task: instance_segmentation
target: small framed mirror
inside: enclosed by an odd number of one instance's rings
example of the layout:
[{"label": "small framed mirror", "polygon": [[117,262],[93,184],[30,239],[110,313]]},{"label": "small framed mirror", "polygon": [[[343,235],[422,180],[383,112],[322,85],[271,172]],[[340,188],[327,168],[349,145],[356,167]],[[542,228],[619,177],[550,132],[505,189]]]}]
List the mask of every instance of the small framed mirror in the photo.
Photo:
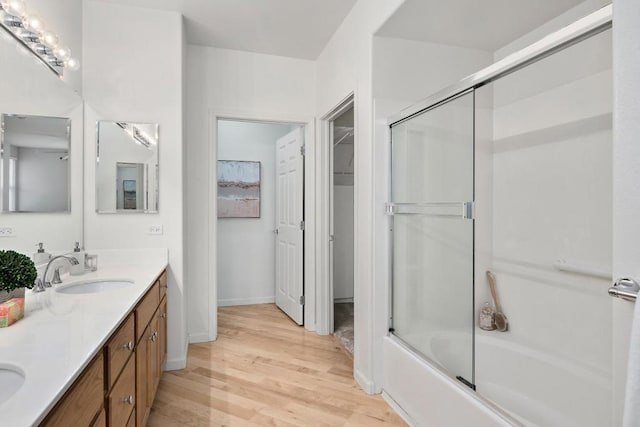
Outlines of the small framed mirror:
[{"label": "small framed mirror", "polygon": [[104,121],[97,121],[96,177],[96,204],[98,213],[157,213],[159,188],[158,183],[159,172],[158,167],[158,124]]},{"label": "small framed mirror", "polygon": [[70,194],[70,132],[71,120],[66,118],[9,114],[1,114],[0,161],[0,188],[1,192],[0,211],[4,213],[46,213],[71,212]]}]

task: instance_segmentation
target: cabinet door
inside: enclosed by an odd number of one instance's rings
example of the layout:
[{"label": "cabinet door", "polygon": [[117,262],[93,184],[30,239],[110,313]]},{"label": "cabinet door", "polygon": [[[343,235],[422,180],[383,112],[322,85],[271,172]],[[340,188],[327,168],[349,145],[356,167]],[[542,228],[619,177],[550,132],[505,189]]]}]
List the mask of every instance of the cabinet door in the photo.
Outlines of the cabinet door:
[{"label": "cabinet door", "polygon": [[161,303],[159,311],[159,347],[160,351],[159,376],[160,377],[166,360],[167,350],[167,299],[165,298]]},{"label": "cabinet door", "polygon": [[159,342],[159,334],[158,330],[159,320],[159,310],[158,310],[149,325],[149,329],[148,352],[147,357],[148,361],[147,368],[147,402],[150,409],[152,405],[159,380],[159,363],[160,359]]},{"label": "cabinet door", "polygon": [[141,427],[145,425],[149,407],[148,404],[148,390],[147,386],[149,342],[149,326],[143,332],[141,339],[137,346],[135,355],[136,359],[136,426]]}]

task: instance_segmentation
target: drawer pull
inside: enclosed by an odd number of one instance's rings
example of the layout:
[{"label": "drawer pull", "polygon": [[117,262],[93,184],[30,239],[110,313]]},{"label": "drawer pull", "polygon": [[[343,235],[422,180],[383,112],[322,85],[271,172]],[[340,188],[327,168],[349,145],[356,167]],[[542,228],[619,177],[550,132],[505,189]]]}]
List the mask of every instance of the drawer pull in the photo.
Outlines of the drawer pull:
[{"label": "drawer pull", "polygon": [[162,313],[160,317],[164,319],[167,318],[167,313]]},{"label": "drawer pull", "polygon": [[131,405],[135,404],[134,403],[134,399],[133,395],[131,395],[126,398],[122,399],[122,402]]},{"label": "drawer pull", "polygon": [[153,333],[150,338],[151,340],[151,341],[155,342],[156,341],[158,336],[158,332],[157,331]]},{"label": "drawer pull", "polygon": [[134,349],[134,343],[131,341],[127,342],[129,343],[123,345],[122,348],[126,349],[130,351],[133,351]]}]

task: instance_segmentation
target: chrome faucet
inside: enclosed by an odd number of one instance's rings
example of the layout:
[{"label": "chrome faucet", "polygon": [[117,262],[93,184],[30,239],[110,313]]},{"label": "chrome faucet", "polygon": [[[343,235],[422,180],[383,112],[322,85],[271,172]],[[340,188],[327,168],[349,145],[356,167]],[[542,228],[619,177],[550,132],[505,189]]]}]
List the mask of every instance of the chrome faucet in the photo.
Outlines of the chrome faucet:
[{"label": "chrome faucet", "polygon": [[[41,292],[45,291],[47,287],[51,287],[51,282],[47,281],[47,275],[50,267],[53,262],[58,259],[63,258],[67,260],[72,265],[78,265],[79,263],[76,258],[70,256],[62,255],[51,258],[45,268],[42,278],[38,280],[36,284],[32,290],[34,292]],[[58,278],[59,280],[59,273]]]}]

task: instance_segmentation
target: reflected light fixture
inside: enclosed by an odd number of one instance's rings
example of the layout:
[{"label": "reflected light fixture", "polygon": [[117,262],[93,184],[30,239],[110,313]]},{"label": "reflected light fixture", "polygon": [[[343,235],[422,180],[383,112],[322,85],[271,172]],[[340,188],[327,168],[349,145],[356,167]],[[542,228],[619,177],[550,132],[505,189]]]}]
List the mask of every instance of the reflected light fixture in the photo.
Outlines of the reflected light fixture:
[{"label": "reflected light fixture", "polygon": [[56,33],[47,28],[43,22],[37,15],[29,14],[23,0],[0,0],[0,27],[25,47],[58,76],[62,77],[65,69],[78,70],[80,66],[79,61],[71,56],[71,50],[67,47],[59,44],[59,39]]}]

